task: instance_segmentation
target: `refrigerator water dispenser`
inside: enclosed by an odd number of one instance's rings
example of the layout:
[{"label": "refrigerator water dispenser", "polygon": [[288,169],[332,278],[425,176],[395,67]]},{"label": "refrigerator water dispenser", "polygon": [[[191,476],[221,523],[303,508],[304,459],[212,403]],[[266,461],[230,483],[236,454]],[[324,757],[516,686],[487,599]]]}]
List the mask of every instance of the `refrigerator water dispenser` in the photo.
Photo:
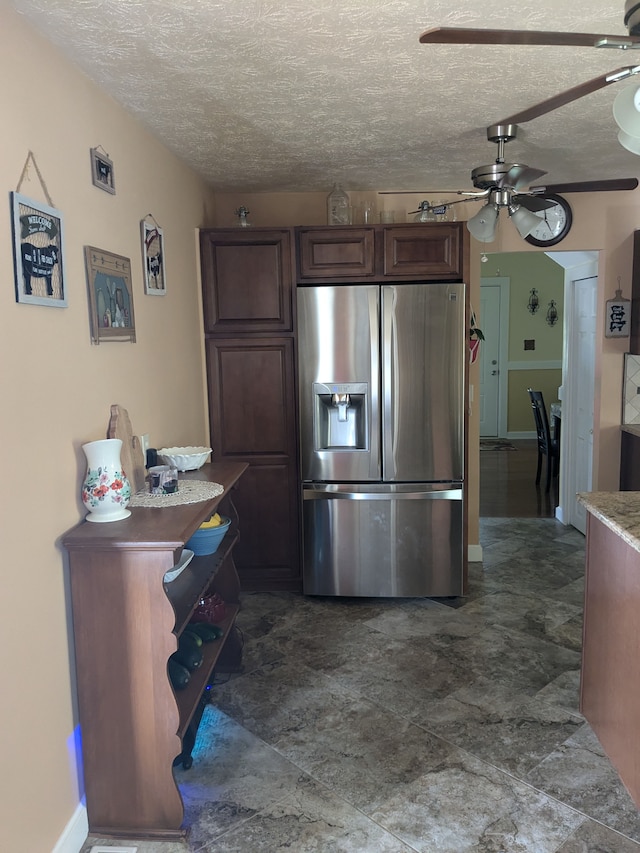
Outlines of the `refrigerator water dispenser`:
[{"label": "refrigerator water dispenser", "polygon": [[367,383],[313,383],[314,409],[314,442],[316,450],[367,450]]}]

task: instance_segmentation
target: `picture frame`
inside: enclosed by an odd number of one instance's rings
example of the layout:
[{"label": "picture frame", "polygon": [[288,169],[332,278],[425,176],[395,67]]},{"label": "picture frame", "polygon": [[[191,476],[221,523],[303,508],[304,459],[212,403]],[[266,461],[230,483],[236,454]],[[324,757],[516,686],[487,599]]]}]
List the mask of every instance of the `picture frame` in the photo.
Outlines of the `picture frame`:
[{"label": "picture frame", "polygon": [[111,194],[116,195],[115,185],[114,168],[113,163],[106,153],[98,147],[90,149],[92,181],[93,185]]},{"label": "picture frame", "polygon": [[96,344],[106,341],[126,341],[135,342],[136,338],[133,296],[130,259],[96,247],[85,246],[84,251],[90,309],[91,340]]},{"label": "picture frame", "polygon": [[17,302],[53,307],[68,307],[64,271],[63,215],[60,211],[50,206],[31,199],[17,192],[11,192],[10,196],[13,235],[15,292]]},{"label": "picture frame", "polygon": [[163,230],[155,221],[151,222],[148,218],[141,221],[141,236],[143,267],[144,286],[145,294],[150,295],[162,296],[166,295],[166,285],[164,255],[164,243]]}]

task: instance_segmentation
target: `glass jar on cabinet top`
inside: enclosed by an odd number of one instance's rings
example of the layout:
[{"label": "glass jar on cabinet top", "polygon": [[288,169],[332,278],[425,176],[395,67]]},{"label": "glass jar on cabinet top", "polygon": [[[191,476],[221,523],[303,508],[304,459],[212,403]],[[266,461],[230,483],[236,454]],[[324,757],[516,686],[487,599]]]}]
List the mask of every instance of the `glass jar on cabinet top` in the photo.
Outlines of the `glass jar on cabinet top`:
[{"label": "glass jar on cabinet top", "polygon": [[344,191],[340,185],[336,183],[327,198],[327,220],[329,225],[346,225],[350,224],[350,200],[348,194]]}]

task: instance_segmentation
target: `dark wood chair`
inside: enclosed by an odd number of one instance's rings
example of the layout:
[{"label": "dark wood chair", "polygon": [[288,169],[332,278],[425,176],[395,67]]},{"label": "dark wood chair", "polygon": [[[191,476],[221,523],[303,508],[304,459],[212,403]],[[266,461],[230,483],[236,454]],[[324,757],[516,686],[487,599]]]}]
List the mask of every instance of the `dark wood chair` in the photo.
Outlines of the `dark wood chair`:
[{"label": "dark wood chair", "polygon": [[530,398],[536,427],[538,454],[536,478],[536,485],[540,484],[543,457],[546,457],[546,482],[545,493],[550,491],[552,477],[557,477],[559,468],[559,445],[557,440],[552,437],[546,408],[542,392],[533,390],[529,387],[528,391]]}]

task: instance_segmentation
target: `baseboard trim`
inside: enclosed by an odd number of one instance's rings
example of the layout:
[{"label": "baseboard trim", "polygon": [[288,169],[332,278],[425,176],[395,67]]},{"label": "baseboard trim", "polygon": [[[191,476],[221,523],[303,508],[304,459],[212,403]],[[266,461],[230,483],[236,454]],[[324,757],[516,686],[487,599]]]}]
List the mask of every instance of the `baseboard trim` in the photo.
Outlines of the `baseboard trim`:
[{"label": "baseboard trim", "polygon": [[469,562],[482,562],[482,546],[479,544],[469,544],[468,547],[468,558]]},{"label": "baseboard trim", "polygon": [[89,830],[87,810],[83,801],[77,807],[73,815],[64,830],[52,852],[53,853],[79,853],[87,838]]}]

